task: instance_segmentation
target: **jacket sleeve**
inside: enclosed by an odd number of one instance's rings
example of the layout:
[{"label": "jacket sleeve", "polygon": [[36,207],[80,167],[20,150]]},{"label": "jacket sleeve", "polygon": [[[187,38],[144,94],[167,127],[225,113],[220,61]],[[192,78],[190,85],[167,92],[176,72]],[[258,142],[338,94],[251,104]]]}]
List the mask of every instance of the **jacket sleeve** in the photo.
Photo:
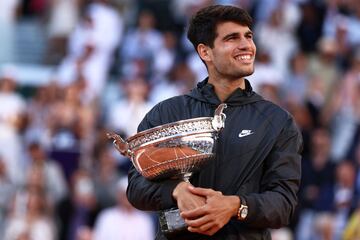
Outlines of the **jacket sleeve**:
[{"label": "jacket sleeve", "polygon": [[[128,178],[129,182],[127,190],[127,196],[129,201],[132,205],[138,209],[143,210],[154,211],[168,209],[176,206],[176,202],[172,197],[173,190],[176,186],[181,180],[170,179],[158,181],[152,181],[148,180],[138,173],[133,165],[129,171]],[[148,113],[138,127],[138,131],[142,131],[156,126],[161,125],[161,117],[157,110],[153,110],[149,113]]]},{"label": "jacket sleeve", "polygon": [[297,193],[299,188],[301,177],[301,166],[302,136],[292,119],[290,117],[287,121],[285,126],[276,140],[275,144],[265,161],[263,177],[261,181],[261,193],[252,193],[242,196],[246,201],[249,210],[246,222],[249,226],[260,228],[279,228],[289,223],[297,205]]}]

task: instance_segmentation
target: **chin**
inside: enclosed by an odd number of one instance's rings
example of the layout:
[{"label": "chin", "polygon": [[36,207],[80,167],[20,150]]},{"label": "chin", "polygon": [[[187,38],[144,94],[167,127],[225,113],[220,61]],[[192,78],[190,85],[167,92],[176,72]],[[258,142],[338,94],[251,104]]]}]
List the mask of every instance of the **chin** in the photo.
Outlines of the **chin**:
[{"label": "chin", "polygon": [[244,77],[246,77],[252,75],[254,73],[254,69],[252,69],[252,70],[245,73]]},{"label": "chin", "polygon": [[249,76],[253,74],[254,73],[254,69],[253,68],[251,69],[240,71],[236,74],[238,78],[239,77],[240,78]]}]

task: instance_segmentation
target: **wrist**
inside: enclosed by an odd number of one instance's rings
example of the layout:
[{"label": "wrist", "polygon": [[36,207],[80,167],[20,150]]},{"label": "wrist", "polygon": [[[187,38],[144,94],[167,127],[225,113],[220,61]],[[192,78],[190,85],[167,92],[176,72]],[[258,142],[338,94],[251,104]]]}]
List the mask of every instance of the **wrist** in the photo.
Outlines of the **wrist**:
[{"label": "wrist", "polygon": [[183,182],[179,182],[174,189],[172,193],[172,196],[176,201],[178,197],[180,192],[181,192],[182,189],[186,188],[189,184],[189,183],[182,181]]},{"label": "wrist", "polygon": [[238,212],[239,207],[240,209],[241,203],[241,198],[240,200],[239,196],[234,196],[236,195],[230,197],[232,197],[232,217],[233,217],[237,218]]}]

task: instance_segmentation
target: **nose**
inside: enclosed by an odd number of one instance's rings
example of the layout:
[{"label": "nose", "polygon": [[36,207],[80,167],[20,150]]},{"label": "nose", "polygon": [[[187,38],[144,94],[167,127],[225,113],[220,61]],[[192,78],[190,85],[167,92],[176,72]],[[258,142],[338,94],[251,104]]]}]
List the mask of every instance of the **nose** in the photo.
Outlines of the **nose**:
[{"label": "nose", "polygon": [[253,48],[255,46],[253,40],[251,39],[245,38],[247,37],[241,37],[239,41],[238,48],[242,50],[249,50]]}]

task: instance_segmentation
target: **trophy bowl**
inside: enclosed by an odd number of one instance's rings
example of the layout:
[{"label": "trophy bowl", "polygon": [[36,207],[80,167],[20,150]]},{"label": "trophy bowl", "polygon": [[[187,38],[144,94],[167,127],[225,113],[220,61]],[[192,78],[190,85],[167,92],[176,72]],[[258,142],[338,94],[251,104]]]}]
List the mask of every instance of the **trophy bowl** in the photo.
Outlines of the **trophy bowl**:
[{"label": "trophy bowl", "polygon": [[113,142],[116,148],[121,154],[130,158],[137,171],[146,178],[152,180],[157,180],[167,178],[182,178],[187,181],[193,172],[198,170],[205,164],[215,156],[214,149],[218,132],[224,127],[225,117],[223,110],[227,104],[220,104],[216,110],[214,117],[202,117],[183,120],[158,126],[138,133],[125,140],[115,133],[107,133],[108,137],[114,140]]}]

